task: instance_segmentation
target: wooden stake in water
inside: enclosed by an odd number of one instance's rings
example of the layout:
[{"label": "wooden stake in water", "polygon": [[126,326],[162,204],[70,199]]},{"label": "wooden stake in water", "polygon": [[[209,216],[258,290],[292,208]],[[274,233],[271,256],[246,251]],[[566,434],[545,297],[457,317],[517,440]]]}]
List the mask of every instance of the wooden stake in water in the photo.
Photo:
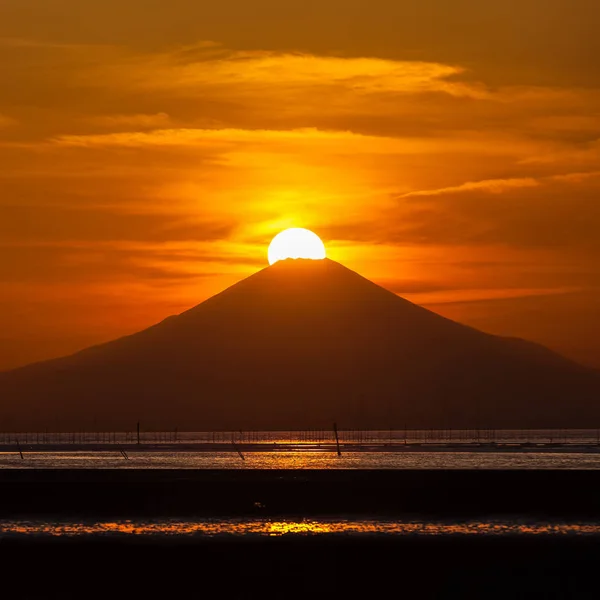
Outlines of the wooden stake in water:
[{"label": "wooden stake in water", "polygon": [[16,440],[18,452],[19,452],[21,460],[22,459],[24,459],[23,453],[22,453],[19,442],[18,437]]},{"label": "wooden stake in water", "polygon": [[341,451],[340,447],[338,431],[337,427],[337,423],[334,423],[333,426],[335,436],[337,451],[338,456],[341,456]]},{"label": "wooden stake in water", "polygon": [[243,454],[239,448],[237,446],[235,442],[234,435],[232,432],[232,444],[234,449],[238,454],[242,460],[245,460],[245,458]]},{"label": "wooden stake in water", "polygon": [[138,420],[137,425],[137,443],[139,446],[140,442],[140,423]]}]

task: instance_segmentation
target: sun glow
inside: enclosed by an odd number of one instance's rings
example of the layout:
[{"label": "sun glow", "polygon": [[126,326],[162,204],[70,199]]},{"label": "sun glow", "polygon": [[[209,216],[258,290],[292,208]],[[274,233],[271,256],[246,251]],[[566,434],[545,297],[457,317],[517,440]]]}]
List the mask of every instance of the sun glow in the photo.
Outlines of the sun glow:
[{"label": "sun glow", "polygon": [[326,258],[326,253],[324,245],[320,238],[316,234],[309,230],[302,228],[290,228],[281,232],[274,237],[269,246],[268,253],[268,260],[271,265],[281,260],[291,258],[296,259],[300,258],[305,259],[322,259]]}]

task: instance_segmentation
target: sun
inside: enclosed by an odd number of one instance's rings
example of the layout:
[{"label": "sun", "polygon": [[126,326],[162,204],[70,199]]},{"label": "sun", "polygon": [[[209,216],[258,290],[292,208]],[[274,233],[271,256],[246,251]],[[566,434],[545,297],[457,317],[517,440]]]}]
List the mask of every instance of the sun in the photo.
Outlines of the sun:
[{"label": "sun", "polygon": [[310,230],[302,228],[291,228],[283,231],[276,235],[271,242],[268,249],[268,260],[270,265],[289,258],[296,259],[300,258],[305,259],[322,259],[326,258],[326,253],[324,244],[318,236]]}]

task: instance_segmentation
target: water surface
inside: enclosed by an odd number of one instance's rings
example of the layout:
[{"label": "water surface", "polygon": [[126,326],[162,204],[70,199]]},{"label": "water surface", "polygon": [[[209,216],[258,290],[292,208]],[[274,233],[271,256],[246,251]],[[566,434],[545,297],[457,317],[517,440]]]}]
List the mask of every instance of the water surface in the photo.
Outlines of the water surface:
[{"label": "water surface", "polygon": [[504,452],[483,451],[369,452],[348,452],[338,456],[335,452],[277,451],[245,453],[243,460],[237,452],[191,452],[175,451],[127,452],[128,460],[116,448],[114,452],[99,451],[77,452],[23,452],[23,460],[17,452],[0,452],[0,469],[91,469],[95,468],[138,469],[457,469],[600,469],[600,453],[590,452]]},{"label": "water surface", "polygon": [[4,537],[33,536],[45,536],[55,538],[79,538],[83,537],[124,538],[136,536],[221,538],[230,536],[265,537],[338,535],[365,536],[501,536],[512,535],[533,536],[546,535],[569,536],[596,536],[600,534],[600,523],[586,522],[547,522],[518,520],[420,521],[351,519],[222,519],[188,520],[169,519],[165,520],[71,521],[27,520],[0,520],[0,540]]}]

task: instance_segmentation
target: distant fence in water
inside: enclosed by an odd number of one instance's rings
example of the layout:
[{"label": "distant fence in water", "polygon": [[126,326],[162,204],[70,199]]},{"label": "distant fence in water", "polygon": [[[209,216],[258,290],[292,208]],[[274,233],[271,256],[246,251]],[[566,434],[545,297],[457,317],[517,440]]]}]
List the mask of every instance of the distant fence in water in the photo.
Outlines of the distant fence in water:
[{"label": "distant fence in water", "polygon": [[[336,444],[336,436],[333,430],[282,431],[217,431],[201,432],[163,431],[99,432],[38,432],[0,433],[0,445],[31,445],[134,444],[193,444]],[[340,444],[388,444],[392,445],[405,444],[564,444],[600,445],[600,429],[507,430],[495,429],[453,429],[347,430],[342,429],[337,432]]]}]

